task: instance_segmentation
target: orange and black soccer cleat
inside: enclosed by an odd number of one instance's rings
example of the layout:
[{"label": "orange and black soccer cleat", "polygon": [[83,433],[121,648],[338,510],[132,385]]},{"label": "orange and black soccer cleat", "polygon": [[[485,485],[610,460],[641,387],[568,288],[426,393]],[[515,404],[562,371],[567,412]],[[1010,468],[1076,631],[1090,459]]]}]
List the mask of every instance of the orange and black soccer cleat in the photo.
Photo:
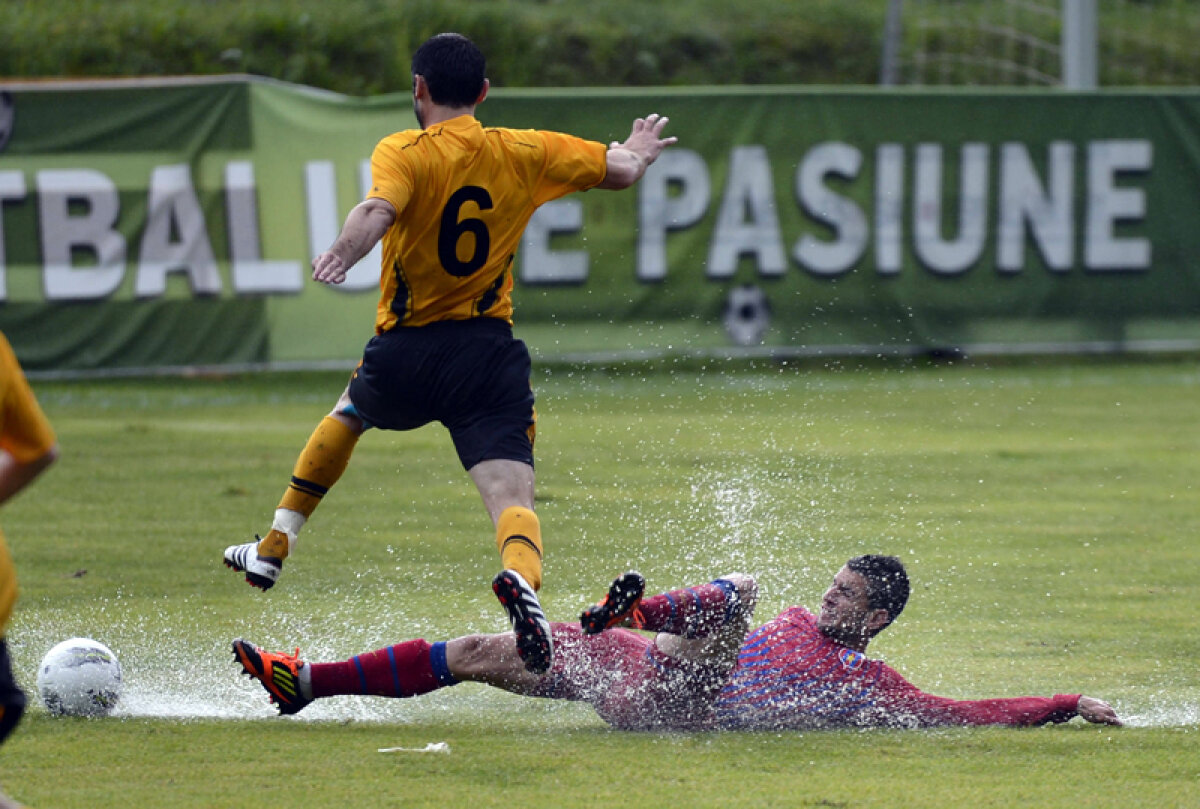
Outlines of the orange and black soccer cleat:
[{"label": "orange and black soccer cleat", "polygon": [[302,695],[299,681],[300,671],[305,662],[298,658],[299,649],[292,655],[267,651],[247,641],[239,639],[233,642],[232,648],[235,659],[242,667],[247,676],[258,680],[270,695],[271,702],[276,705],[280,714],[296,714],[313,700]]},{"label": "orange and black soccer cleat", "polygon": [[597,634],[617,625],[622,625],[637,629],[644,629],[644,621],[639,607],[644,593],[645,580],[638,572],[632,571],[623,574],[613,581],[605,598],[597,604],[583,611],[580,621],[584,634]]}]

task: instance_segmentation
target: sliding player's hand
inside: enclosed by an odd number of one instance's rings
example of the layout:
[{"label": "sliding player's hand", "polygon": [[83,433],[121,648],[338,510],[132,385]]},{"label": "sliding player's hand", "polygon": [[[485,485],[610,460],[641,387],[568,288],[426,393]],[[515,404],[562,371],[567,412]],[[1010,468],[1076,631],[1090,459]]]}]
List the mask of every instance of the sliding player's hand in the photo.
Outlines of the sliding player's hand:
[{"label": "sliding player's hand", "polygon": [[1122,723],[1112,707],[1106,702],[1082,695],[1079,700],[1077,711],[1080,717],[1092,723],[1120,726]]}]

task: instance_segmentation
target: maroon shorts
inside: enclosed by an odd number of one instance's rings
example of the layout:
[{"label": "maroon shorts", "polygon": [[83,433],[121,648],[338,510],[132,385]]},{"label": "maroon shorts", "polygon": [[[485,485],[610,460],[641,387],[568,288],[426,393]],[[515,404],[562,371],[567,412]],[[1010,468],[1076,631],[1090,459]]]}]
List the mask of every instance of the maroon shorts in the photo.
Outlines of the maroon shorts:
[{"label": "maroon shorts", "polygon": [[597,635],[584,635],[578,625],[554,623],[552,627],[555,654],[552,666],[532,696],[589,702],[603,719],[615,728],[635,730],[685,730],[712,727],[712,703],[729,676],[729,668],[704,666],[677,660],[661,652],[651,638],[626,629],[612,629]]}]

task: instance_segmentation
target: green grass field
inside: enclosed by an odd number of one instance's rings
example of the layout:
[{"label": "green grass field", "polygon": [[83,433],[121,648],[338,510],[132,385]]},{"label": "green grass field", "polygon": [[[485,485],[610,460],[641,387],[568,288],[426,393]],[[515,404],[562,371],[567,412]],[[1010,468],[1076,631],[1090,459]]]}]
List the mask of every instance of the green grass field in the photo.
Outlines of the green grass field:
[{"label": "green grass field", "polygon": [[[487,583],[498,567],[488,519],[440,427],[364,437],[349,471],[314,517],[276,589],[260,594],[219,564],[223,547],[265,530],[299,448],[342,387],[343,374],[34,383],[64,447],[60,463],[0,514],[24,589],[8,636],[20,680],[32,691],[36,663],[54,642],[79,634],[103,640],[122,658],[127,689],[117,715],[101,720],[55,719],[36,706],[0,753],[0,785],[32,807],[235,807],[261,802],[296,807],[594,806],[1005,807],[1195,806],[1200,722],[1200,586],[1194,530],[1200,522],[1200,427],[1195,408],[1200,362],[1133,360],[994,367],[890,365],[870,368],[754,367],[716,362],[706,371],[545,369],[539,376],[539,511],[547,544],[545,606],[553,618],[570,619],[624,569],[637,566],[658,590],[738,569],[757,574],[762,621],[793,602],[813,606],[842,561],[858,552],[894,552],[906,559],[915,585],[909,608],[870,650],[928,691],[963,698],[1078,691],[1111,700],[1131,726],[1117,729],[1080,724],[1035,729],[638,735],[608,730],[587,706],[522,699],[470,684],[409,701],[338,699],[318,703],[293,720],[275,717],[259,687],[237,676],[227,646],[237,636],[322,659],[337,659],[419,635],[430,639],[505,628]],[[446,741],[448,754],[376,751]]]}]

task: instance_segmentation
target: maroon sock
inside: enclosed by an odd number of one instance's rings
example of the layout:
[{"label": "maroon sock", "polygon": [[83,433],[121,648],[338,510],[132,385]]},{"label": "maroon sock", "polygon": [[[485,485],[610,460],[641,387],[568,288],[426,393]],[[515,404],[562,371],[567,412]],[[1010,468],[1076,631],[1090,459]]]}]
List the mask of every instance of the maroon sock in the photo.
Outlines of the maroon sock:
[{"label": "maroon sock", "polygon": [[735,614],[739,601],[736,589],[732,583],[721,578],[710,583],[673,591],[643,599],[638,607],[642,617],[639,627],[650,631],[664,632],[690,638],[703,637],[725,625]]},{"label": "maroon sock", "polygon": [[430,644],[420,638],[356,656],[340,663],[310,664],[313,698],[341,695],[373,695],[398,698],[427,693],[458,682],[446,667],[445,642]]}]

